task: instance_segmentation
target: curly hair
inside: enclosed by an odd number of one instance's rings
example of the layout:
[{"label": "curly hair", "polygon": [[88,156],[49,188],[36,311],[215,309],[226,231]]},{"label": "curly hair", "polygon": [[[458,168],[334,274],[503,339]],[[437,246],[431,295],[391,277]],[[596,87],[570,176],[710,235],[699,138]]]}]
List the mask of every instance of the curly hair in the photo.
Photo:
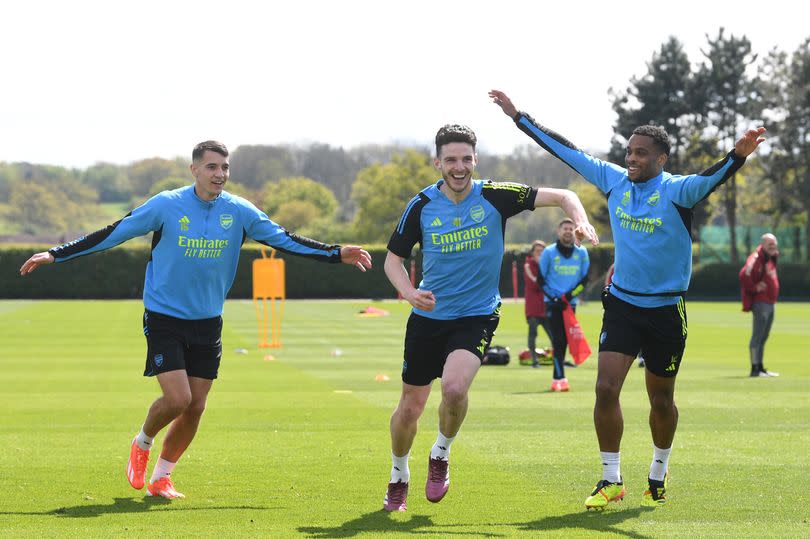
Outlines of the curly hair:
[{"label": "curly hair", "polygon": [[654,125],[649,124],[637,127],[633,130],[633,134],[647,136],[653,139],[653,143],[665,154],[669,157],[671,146],[668,135],[664,128]]},{"label": "curly hair", "polygon": [[440,128],[437,133],[435,138],[436,154],[438,158],[442,146],[449,143],[458,142],[470,144],[474,151],[477,143],[477,138],[472,129],[464,125],[456,124],[447,124]]}]

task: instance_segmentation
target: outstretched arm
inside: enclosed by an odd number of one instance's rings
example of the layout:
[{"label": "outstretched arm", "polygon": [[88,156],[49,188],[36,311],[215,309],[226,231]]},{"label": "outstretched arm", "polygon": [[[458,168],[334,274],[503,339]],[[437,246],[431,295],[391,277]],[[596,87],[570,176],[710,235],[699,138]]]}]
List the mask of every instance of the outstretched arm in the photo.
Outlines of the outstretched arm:
[{"label": "outstretched arm", "polygon": [[503,112],[513,120],[518,128],[552,155],[562,161],[589,182],[593,184],[603,192],[607,193],[613,189],[616,183],[624,177],[626,172],[624,168],[594,157],[581,150],[563,136],[550,129],[539,124],[530,116],[524,112],[519,111],[510,98],[503,92],[499,90],[490,90],[489,95],[493,102],[499,106]]},{"label": "outstretched arm", "polygon": [[578,196],[572,191],[566,189],[546,188],[539,188],[537,191],[537,196],[535,200],[535,208],[541,207],[556,206],[561,208],[575,223],[575,229],[574,231],[577,245],[581,244],[583,239],[588,239],[593,245],[597,245],[599,242],[597,234],[594,228],[590,223],[584,208]]},{"label": "outstretched arm", "polygon": [[700,201],[706,198],[715,190],[733,176],[745,162],[747,157],[754,152],[765,139],[762,135],[767,131],[764,127],[751,128],[737,141],[733,150],[717,163],[700,173],[683,177],[682,181],[673,184],[673,201],[677,204],[691,209]]}]

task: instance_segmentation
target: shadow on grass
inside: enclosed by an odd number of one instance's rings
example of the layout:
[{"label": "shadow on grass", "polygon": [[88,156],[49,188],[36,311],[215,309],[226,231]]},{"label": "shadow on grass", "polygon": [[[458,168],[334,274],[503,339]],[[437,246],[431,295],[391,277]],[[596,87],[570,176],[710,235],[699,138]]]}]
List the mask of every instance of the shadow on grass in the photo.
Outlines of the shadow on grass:
[{"label": "shadow on grass", "polygon": [[361,515],[354,519],[333,527],[323,527],[307,526],[298,528],[299,532],[307,534],[311,537],[317,539],[353,537],[362,533],[376,533],[381,535],[387,533],[422,534],[437,534],[437,529],[441,529],[440,533],[444,535],[469,535],[479,537],[497,537],[501,535],[484,533],[479,530],[467,531],[446,531],[447,526],[437,526],[433,524],[430,516],[413,514],[408,520],[401,521],[397,519],[391,518],[392,514],[383,510],[378,510]]},{"label": "shadow on grass", "polygon": [[265,510],[270,508],[253,506],[224,506],[202,507],[183,507],[183,501],[175,502],[159,497],[147,497],[143,499],[123,498],[114,498],[112,504],[79,505],[71,507],[60,507],[49,511],[35,512],[22,512],[4,511],[0,514],[15,515],[30,515],[53,516],[65,518],[86,518],[95,517],[106,514],[141,513],[155,510],[178,511],[240,510],[244,509],[257,510]]},{"label": "shadow on grass", "polygon": [[352,537],[364,532],[398,532],[419,533],[419,527],[428,529],[433,525],[430,517],[421,515],[412,515],[408,521],[400,522],[392,519],[389,512],[382,510],[377,510],[362,515],[354,519],[333,527],[304,526],[297,528],[299,532],[307,534],[314,538],[337,538]]},{"label": "shadow on grass", "polygon": [[520,531],[531,531],[572,530],[577,529],[594,531],[594,535],[610,532],[635,539],[649,539],[649,537],[634,531],[623,530],[615,527],[628,519],[638,518],[641,514],[656,510],[651,507],[638,507],[624,510],[580,511],[563,515],[551,516],[528,522],[512,524]]},{"label": "shadow on grass", "polygon": [[[362,533],[399,533],[418,534],[467,535],[479,537],[502,537],[504,534],[485,532],[480,528],[492,527],[499,528],[512,528],[516,531],[529,532],[560,530],[588,530],[597,535],[609,532],[635,539],[648,539],[650,537],[634,531],[623,530],[615,526],[627,520],[639,517],[643,513],[656,510],[648,507],[640,507],[626,510],[582,511],[563,515],[551,516],[528,522],[506,523],[490,523],[482,522],[465,524],[435,525],[429,516],[421,515],[413,515],[409,520],[401,521],[391,518],[391,513],[380,510],[364,514],[354,519],[333,527],[299,527],[298,531],[306,534],[315,539],[354,537]],[[469,528],[471,531],[452,531],[452,528]]]}]

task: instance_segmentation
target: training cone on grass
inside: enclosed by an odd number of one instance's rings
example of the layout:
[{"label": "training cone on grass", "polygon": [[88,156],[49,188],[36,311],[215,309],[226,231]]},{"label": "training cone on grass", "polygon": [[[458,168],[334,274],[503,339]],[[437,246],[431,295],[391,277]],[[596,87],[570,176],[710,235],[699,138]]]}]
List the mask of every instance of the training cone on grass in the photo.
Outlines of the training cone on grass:
[{"label": "training cone on grass", "polygon": [[390,377],[387,375],[382,373],[378,373],[375,377],[375,381],[380,381],[384,382],[386,381],[390,381]]}]

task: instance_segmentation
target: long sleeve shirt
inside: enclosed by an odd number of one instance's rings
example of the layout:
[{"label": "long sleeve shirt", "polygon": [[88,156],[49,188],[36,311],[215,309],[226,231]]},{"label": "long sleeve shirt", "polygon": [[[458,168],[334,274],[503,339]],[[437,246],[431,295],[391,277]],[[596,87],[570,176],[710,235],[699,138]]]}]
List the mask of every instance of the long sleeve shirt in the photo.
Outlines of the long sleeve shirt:
[{"label": "long sleeve shirt", "polygon": [[610,292],[620,299],[640,307],[655,307],[674,304],[686,293],[692,272],[691,231],[693,207],[734,174],[746,161],[732,151],[710,168],[698,174],[674,175],[665,171],[644,182],[631,182],[625,168],[594,157],[582,151],[562,136],[538,124],[529,116],[521,112],[514,117],[518,128],[553,155],[565,163],[606,195],[615,245],[615,269]]},{"label": "long sleeve shirt", "polygon": [[146,309],[182,319],[203,319],[221,315],[226,295],[234,280],[241,246],[247,237],[284,252],[333,263],[340,262],[340,245],[328,245],[290,233],[274,222],[247,200],[225,192],[212,201],[205,201],[196,196],[193,185],[157,194],[117,222],[81,238],[49,250],[56,262],[63,262],[116,246],[132,238],[153,232],[151,255],[146,268],[143,299]]}]

